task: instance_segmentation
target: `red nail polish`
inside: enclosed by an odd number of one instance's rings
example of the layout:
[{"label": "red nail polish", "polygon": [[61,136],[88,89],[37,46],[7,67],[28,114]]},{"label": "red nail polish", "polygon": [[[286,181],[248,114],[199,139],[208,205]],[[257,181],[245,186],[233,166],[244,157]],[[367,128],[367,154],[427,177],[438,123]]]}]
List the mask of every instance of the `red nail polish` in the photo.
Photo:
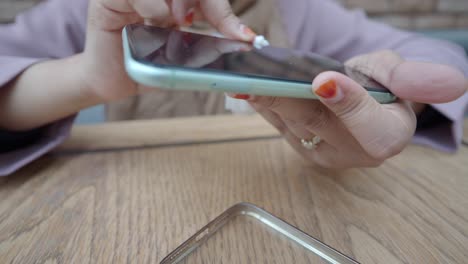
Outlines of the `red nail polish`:
[{"label": "red nail polish", "polygon": [[250,97],[250,95],[246,94],[236,94],[232,96],[234,97],[232,98],[244,100],[248,100]]},{"label": "red nail polish", "polygon": [[335,81],[334,80],[330,80],[324,83],[317,89],[315,91],[316,94],[323,98],[328,99],[335,97],[337,93],[337,86]]},{"label": "red nail polish", "polygon": [[193,10],[190,10],[185,17],[185,21],[184,21],[186,26],[190,26],[192,25],[194,20],[194,16],[195,14]]},{"label": "red nail polish", "polygon": [[241,25],[241,30],[247,37],[252,39],[256,37],[257,35],[252,29],[244,25]]}]

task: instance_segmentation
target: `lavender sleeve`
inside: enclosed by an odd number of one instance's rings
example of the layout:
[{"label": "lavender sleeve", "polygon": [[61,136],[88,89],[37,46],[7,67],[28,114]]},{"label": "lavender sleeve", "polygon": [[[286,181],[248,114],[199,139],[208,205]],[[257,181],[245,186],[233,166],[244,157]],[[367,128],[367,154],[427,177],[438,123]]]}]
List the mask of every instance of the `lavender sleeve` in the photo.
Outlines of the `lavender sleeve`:
[{"label": "lavender sleeve", "polygon": [[[361,10],[350,11],[331,0],[295,0],[293,5],[287,0],[277,0],[282,14],[291,44],[297,49],[308,50],[327,56],[332,57],[343,62],[354,56],[378,50],[387,49],[395,51],[408,60],[429,62],[449,65],[458,69],[468,76],[468,63],[466,55],[462,48],[454,44],[448,42],[426,38],[422,36],[399,30],[383,24],[369,20]],[[422,144],[444,151],[454,151],[461,145],[464,112],[468,104],[468,93],[454,102],[432,105],[430,106],[444,116],[448,121],[417,131],[413,141]]]},{"label": "lavender sleeve", "polygon": [[[62,0],[49,0],[18,16],[13,24],[0,25],[0,89],[16,77],[29,66],[40,61],[65,57],[81,52],[84,46],[87,8],[88,0],[82,0],[66,1]],[[26,164],[46,153],[62,142],[67,136],[74,118],[73,116],[41,128],[40,136],[30,144],[10,151],[0,151],[0,177],[10,174]],[[10,134],[9,140],[14,140],[16,133],[5,131],[3,132]]]}]

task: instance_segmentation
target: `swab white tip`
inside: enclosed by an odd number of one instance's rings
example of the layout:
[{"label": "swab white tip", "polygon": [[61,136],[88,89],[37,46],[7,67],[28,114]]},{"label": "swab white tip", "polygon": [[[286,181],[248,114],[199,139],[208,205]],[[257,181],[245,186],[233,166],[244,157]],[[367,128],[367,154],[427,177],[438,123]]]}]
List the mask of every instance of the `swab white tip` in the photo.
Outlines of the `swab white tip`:
[{"label": "swab white tip", "polygon": [[253,46],[257,49],[261,49],[270,45],[269,41],[265,39],[265,37],[261,35],[257,35],[259,36],[256,36],[253,42]]}]

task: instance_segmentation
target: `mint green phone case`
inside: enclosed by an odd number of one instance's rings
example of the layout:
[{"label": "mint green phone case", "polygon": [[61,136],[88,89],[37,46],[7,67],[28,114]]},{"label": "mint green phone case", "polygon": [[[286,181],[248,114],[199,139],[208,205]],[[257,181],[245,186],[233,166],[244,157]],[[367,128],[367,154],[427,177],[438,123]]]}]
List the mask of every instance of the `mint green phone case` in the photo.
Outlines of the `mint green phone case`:
[{"label": "mint green phone case", "polygon": [[[159,67],[142,63],[137,61],[132,57],[129,44],[126,28],[124,28],[122,35],[123,39],[123,43],[125,66],[128,75],[136,82],[147,86],[167,89],[182,90],[188,90],[211,91],[270,96],[317,99],[316,95],[312,92],[310,84],[295,82],[245,76],[238,75],[227,73],[215,73],[207,71],[194,70],[187,68],[181,68]],[[380,103],[389,103],[393,102],[397,99],[393,94],[385,92],[369,91],[369,94]]]}]

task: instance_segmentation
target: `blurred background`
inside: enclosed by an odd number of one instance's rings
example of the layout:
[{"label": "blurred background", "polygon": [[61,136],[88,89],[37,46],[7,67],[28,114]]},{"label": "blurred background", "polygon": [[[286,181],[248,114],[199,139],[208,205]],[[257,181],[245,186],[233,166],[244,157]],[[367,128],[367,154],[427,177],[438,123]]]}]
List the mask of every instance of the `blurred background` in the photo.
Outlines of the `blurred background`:
[{"label": "blurred background", "polygon": [[[468,54],[468,0],[335,0],[349,8],[363,8],[373,18],[382,22],[401,28],[422,33],[432,37],[445,39],[456,42],[463,45]],[[0,0],[0,23],[8,23],[13,21],[16,14],[29,8],[40,2],[40,0]],[[101,105],[81,112],[77,119],[76,123],[97,123],[104,121],[104,109]]]}]

